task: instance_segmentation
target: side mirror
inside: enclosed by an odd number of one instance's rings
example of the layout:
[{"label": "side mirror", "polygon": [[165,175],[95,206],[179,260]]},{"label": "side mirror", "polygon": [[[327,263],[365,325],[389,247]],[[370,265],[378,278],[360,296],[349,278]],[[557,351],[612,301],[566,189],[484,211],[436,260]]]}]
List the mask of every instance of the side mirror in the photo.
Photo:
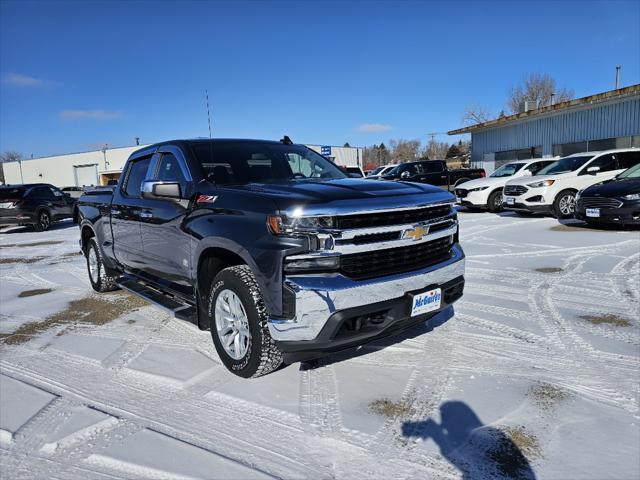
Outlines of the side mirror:
[{"label": "side mirror", "polygon": [[400,177],[403,178],[409,178],[411,176],[409,171],[405,171],[401,173]]},{"label": "side mirror", "polygon": [[179,200],[182,198],[182,194],[180,184],[177,182],[151,181],[144,181],[142,184],[142,197],[146,199],[168,199]]},{"label": "side mirror", "polygon": [[586,171],[589,174],[594,175],[598,172],[600,171],[600,167],[596,166],[591,166],[593,167],[588,167]]}]

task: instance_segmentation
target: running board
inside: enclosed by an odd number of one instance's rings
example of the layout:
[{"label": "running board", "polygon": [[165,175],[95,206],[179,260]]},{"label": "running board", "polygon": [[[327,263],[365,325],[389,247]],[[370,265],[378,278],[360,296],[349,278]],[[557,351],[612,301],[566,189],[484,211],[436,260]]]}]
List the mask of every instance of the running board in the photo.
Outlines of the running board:
[{"label": "running board", "polygon": [[117,279],[116,283],[121,288],[153,304],[162,308],[172,314],[178,319],[185,320],[198,326],[198,319],[196,307],[182,302],[175,298],[167,295],[129,276],[125,275]]}]

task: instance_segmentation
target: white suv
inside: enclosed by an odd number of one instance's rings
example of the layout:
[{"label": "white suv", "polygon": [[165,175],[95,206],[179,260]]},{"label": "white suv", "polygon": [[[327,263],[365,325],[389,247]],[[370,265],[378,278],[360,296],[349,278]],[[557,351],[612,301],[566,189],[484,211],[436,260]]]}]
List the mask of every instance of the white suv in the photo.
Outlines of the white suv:
[{"label": "white suv", "polygon": [[536,175],[540,170],[556,161],[556,159],[531,159],[529,160],[523,160],[513,161],[503,165],[493,172],[490,176],[465,182],[460,184],[455,187],[456,200],[457,204],[470,208],[486,209],[492,212],[498,212],[502,210],[502,191],[507,181],[513,178]]},{"label": "white suv", "polygon": [[503,193],[503,207],[508,210],[513,210],[521,214],[540,213],[551,213],[558,218],[573,218],[575,206],[575,196],[578,191],[595,184],[612,178],[624,170],[640,163],[640,148],[630,148],[595,152],[577,153],[560,159],[542,170],[534,178],[514,178],[506,183]]}]

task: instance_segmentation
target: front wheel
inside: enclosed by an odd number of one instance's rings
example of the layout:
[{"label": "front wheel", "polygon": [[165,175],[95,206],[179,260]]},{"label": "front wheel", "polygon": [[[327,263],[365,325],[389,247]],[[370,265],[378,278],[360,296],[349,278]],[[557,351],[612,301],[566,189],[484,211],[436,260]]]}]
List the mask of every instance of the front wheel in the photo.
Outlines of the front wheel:
[{"label": "front wheel", "polygon": [[98,292],[104,292],[113,291],[118,289],[116,282],[116,272],[115,272],[104,265],[102,254],[94,237],[89,240],[87,245],[85,254],[87,263],[87,268],[91,285],[94,290]]},{"label": "front wheel", "polygon": [[503,199],[501,190],[496,190],[489,195],[487,203],[487,207],[490,212],[495,213],[499,212],[503,210]]},{"label": "front wheel", "polygon": [[223,269],[215,277],[207,302],[207,314],[215,347],[220,358],[228,370],[243,378],[258,377],[273,372],[283,363],[283,354],[270,335],[267,322],[267,312],[255,276],[249,267],[244,264]]},{"label": "front wheel", "polygon": [[566,190],[559,193],[556,198],[553,204],[553,210],[554,214],[557,219],[564,219],[573,218],[575,210],[575,192],[570,190]]}]

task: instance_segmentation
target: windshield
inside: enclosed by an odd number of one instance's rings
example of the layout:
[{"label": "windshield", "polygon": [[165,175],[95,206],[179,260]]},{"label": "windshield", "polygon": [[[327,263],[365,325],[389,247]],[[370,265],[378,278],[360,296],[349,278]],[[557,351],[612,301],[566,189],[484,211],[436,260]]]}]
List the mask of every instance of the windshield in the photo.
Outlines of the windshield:
[{"label": "windshield", "polygon": [[593,157],[593,155],[587,155],[585,156],[565,157],[539,171],[536,175],[548,175],[566,173],[575,171],[581,167]]},{"label": "windshield", "polygon": [[513,176],[517,171],[521,169],[524,165],[523,163],[509,163],[511,164],[506,164],[502,166],[492,173],[489,177],[506,177]]},{"label": "windshield", "polygon": [[384,175],[394,175],[394,176],[400,173],[401,169],[402,171],[405,165],[403,164],[401,164],[394,167],[390,170],[384,172]]},{"label": "windshield", "polygon": [[616,178],[619,179],[623,179],[640,178],[640,163],[632,167],[619,174]]},{"label": "windshield", "polygon": [[386,167],[377,167],[377,168],[369,172],[367,176],[374,176],[382,172],[385,168]]},{"label": "windshield", "polygon": [[253,142],[218,142],[214,141],[191,144],[196,158],[203,168],[205,177],[210,181],[218,184],[279,183],[293,181],[342,179],[349,177],[331,162],[307,147],[298,145],[290,145]]},{"label": "windshield", "polygon": [[19,199],[23,197],[25,190],[23,187],[18,187],[8,188],[0,188],[0,200]]}]

